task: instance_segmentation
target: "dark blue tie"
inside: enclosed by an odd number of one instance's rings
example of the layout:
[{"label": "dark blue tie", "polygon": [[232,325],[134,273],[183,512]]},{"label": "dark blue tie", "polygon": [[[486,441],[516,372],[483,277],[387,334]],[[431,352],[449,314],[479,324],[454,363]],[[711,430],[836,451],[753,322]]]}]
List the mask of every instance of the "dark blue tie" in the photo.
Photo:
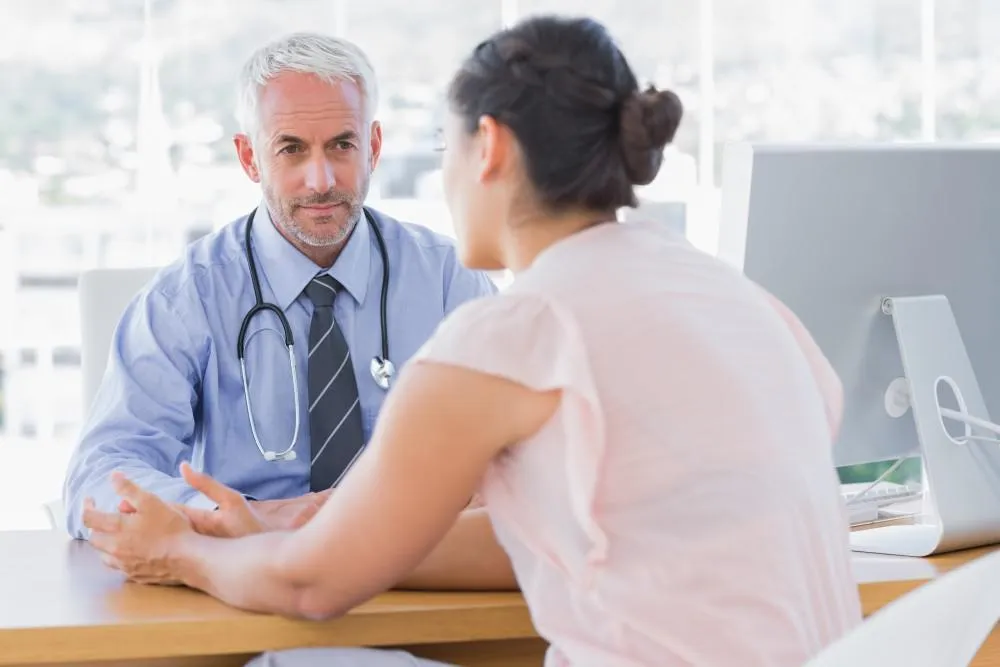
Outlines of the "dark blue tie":
[{"label": "dark blue tie", "polygon": [[304,291],[314,305],[309,336],[308,365],[309,413],[311,448],[311,463],[310,486],[312,491],[322,491],[335,486],[361,453],[365,445],[357,385],[347,343],[334,317],[333,304],[341,285],[329,275],[323,274],[312,279]]}]

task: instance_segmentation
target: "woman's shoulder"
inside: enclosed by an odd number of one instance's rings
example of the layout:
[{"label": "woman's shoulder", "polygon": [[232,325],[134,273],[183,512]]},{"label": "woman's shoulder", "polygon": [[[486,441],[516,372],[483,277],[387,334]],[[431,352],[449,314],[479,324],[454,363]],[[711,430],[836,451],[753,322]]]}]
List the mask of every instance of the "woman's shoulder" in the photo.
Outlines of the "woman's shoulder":
[{"label": "woman's shoulder", "polygon": [[431,337],[414,356],[414,361],[433,361],[461,366],[513,379],[530,386],[548,385],[545,376],[564,363],[568,354],[576,354],[580,348],[581,337],[574,314],[556,298],[542,290],[512,286],[503,292],[466,302],[449,314]]},{"label": "woman's shoulder", "polygon": [[493,332],[499,334],[509,334],[542,324],[544,320],[558,319],[562,310],[555,295],[539,281],[524,281],[514,283],[496,294],[473,299],[462,304],[446,317],[437,331],[437,335],[487,335]]}]

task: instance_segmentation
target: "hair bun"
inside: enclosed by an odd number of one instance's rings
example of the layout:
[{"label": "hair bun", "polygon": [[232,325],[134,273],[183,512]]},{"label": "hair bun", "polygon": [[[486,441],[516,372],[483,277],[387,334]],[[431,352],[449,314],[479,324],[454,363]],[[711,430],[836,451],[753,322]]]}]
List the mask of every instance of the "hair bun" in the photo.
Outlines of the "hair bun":
[{"label": "hair bun", "polygon": [[683,106],[678,96],[670,90],[658,90],[651,86],[644,91],[632,93],[623,103],[620,112],[620,144],[628,177],[634,185],[646,185],[654,180],[662,163],[664,147],[673,140],[683,114]]}]

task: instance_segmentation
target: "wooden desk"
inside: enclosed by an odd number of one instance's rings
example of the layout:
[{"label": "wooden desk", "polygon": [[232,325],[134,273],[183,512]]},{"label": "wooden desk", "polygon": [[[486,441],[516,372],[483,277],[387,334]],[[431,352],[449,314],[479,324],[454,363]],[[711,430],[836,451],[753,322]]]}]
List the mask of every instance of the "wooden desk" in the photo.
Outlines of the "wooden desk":
[{"label": "wooden desk", "polygon": [[401,646],[422,656],[474,667],[541,666],[545,646],[535,633],[523,598],[518,594],[387,593],[334,621],[315,623],[240,612],[190,589],[146,586],[124,583],[121,575],[104,567],[93,548],[55,532],[0,532],[0,665],[66,665],[98,667],[151,666],[215,667],[241,665],[263,650],[307,646]]},{"label": "wooden desk", "polygon": [[[924,559],[920,559],[870,554],[855,554],[853,562],[855,577],[858,581],[864,615],[868,616],[889,603],[924,584],[950,571],[1000,547],[995,546],[945,554]],[[973,667],[1000,667],[1000,629],[994,629],[972,663]]]},{"label": "wooden desk", "polygon": [[[120,575],[104,567],[91,547],[54,532],[0,532],[0,665],[79,665],[85,667],[125,667],[209,667],[242,665],[255,654],[268,649],[336,645],[401,646],[417,654],[470,667],[540,667],[545,645],[535,634],[523,599],[517,594],[388,593],[334,621],[315,624],[234,610],[203,594],[185,589],[125,584]],[[913,589],[991,550],[979,549],[923,559],[857,554],[853,563],[866,616]],[[1000,632],[993,633],[973,664],[979,667],[1000,667]]]}]

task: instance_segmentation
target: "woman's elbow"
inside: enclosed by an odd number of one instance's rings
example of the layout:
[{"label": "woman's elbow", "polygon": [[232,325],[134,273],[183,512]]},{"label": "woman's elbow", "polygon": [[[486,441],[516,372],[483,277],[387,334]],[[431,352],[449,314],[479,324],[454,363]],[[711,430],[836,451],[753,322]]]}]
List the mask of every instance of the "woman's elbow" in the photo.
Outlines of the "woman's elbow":
[{"label": "woman's elbow", "polygon": [[311,621],[326,621],[341,617],[350,609],[350,605],[330,594],[330,591],[314,586],[302,588],[297,594],[294,615],[299,618]]},{"label": "woman's elbow", "polygon": [[324,570],[303,562],[300,553],[286,549],[277,552],[271,565],[273,577],[280,582],[286,601],[285,608],[289,616],[312,621],[324,621],[343,615],[350,607],[338,596],[323,579]]}]

